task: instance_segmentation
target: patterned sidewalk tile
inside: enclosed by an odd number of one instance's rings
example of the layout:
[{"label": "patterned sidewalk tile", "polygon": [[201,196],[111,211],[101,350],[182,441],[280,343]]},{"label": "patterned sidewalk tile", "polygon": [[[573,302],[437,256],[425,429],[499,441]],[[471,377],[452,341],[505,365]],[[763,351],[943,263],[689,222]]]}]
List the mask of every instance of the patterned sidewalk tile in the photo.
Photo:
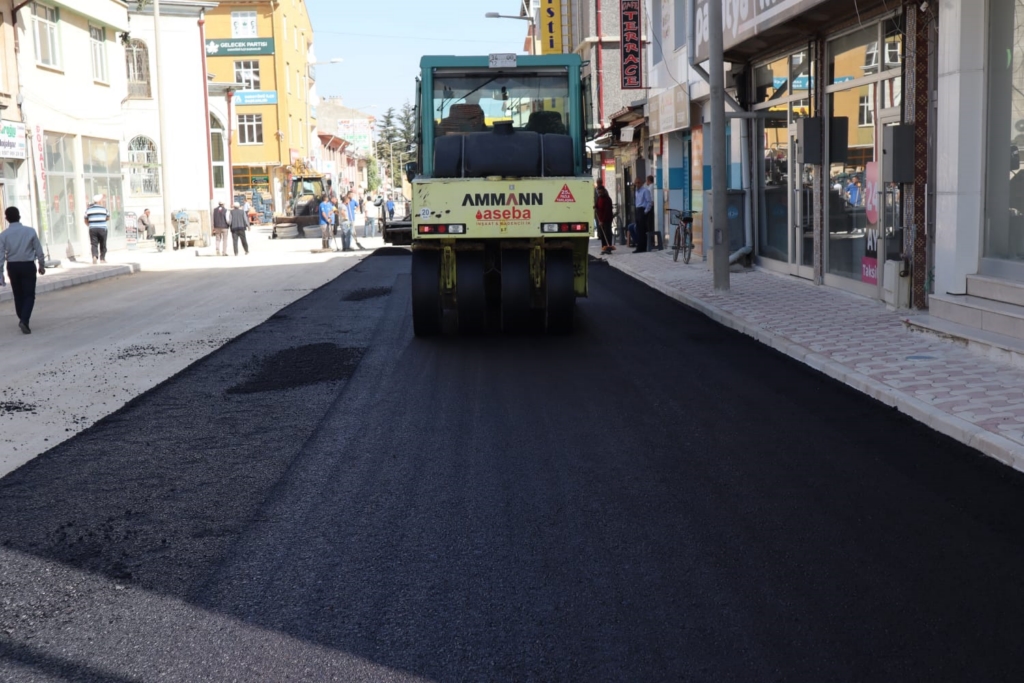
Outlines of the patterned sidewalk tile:
[{"label": "patterned sidewalk tile", "polygon": [[952,341],[908,331],[902,322],[908,313],[889,311],[883,303],[793,278],[759,270],[731,274],[729,292],[715,293],[708,264],[673,262],[669,253],[618,254],[606,259],[610,265],[695,308],[726,325],[759,339],[896,408],[1024,472],[1024,370],[977,354]]}]

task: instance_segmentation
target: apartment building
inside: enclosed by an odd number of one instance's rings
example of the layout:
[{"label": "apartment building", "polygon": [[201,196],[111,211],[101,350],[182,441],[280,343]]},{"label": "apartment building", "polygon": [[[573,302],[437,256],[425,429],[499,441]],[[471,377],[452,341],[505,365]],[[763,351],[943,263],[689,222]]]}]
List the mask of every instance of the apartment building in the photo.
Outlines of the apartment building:
[{"label": "apartment building", "polygon": [[231,125],[223,130],[230,130],[231,183],[236,193],[253,189],[271,193],[275,207],[282,207],[291,171],[299,161],[310,165],[318,141],[315,137],[310,71],[313,32],[304,0],[233,0],[223,3],[206,14],[206,53],[208,72],[216,82],[233,82],[239,87],[231,96]]},{"label": "apartment building", "polygon": [[[121,142],[124,119],[121,104],[127,92],[124,41],[129,30],[127,4],[119,0],[77,0],[73,3],[37,2],[19,3],[14,30],[18,46],[17,75],[21,90],[21,112],[31,148],[29,163],[32,187],[38,189],[39,200],[31,213],[44,243],[56,255],[63,255],[68,247],[77,254],[88,253],[88,236],[84,226],[84,212],[92,195],[105,194],[112,218],[109,239],[112,249],[125,244]],[[10,79],[10,66],[1,71]]]}]

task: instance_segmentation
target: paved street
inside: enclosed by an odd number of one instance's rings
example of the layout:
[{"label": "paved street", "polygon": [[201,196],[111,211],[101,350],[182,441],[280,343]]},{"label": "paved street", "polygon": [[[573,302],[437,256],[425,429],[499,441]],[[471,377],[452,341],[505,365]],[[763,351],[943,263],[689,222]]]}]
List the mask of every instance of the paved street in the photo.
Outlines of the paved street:
[{"label": "paved street", "polygon": [[737,332],[731,331],[604,264],[596,264],[574,337],[412,338],[407,254],[383,249],[0,481],[0,680],[37,681],[464,681],[1016,681],[1024,674],[1019,635],[1024,605],[1024,476]]},{"label": "paved street", "polygon": [[[269,240],[269,231],[253,231],[250,256],[215,257],[213,247],[159,253],[149,244],[137,250],[110,252],[107,266],[65,263],[38,279],[43,286],[76,284],[74,288],[40,292],[33,319],[34,334],[26,336],[19,331],[12,301],[0,301],[0,346],[9,351],[0,356],[0,477],[82,430],[296,300],[342,273],[368,252],[313,254],[310,249],[319,248],[320,240]],[[137,273],[106,280],[87,281],[95,277],[132,271]]]}]

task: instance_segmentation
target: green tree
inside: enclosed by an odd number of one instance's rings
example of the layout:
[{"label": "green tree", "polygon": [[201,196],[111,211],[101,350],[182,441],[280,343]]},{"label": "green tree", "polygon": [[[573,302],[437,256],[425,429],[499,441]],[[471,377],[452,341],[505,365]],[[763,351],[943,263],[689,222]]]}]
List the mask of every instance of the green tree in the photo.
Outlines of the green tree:
[{"label": "green tree", "polygon": [[370,158],[367,165],[367,182],[369,192],[375,192],[380,188],[381,184],[377,161],[375,158]]}]

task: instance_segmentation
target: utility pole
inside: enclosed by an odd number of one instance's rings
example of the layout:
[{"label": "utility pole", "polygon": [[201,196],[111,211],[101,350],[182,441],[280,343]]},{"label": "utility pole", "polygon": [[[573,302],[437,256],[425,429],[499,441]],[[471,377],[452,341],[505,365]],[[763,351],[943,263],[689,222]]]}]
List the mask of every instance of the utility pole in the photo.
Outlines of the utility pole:
[{"label": "utility pole", "polygon": [[155,68],[154,72],[156,77],[158,109],[160,167],[162,190],[161,195],[164,226],[164,233],[167,246],[171,246],[173,220],[171,216],[170,187],[168,180],[168,170],[169,149],[165,133],[165,108],[168,102],[165,98],[164,83],[162,68],[160,13],[160,0],[154,0],[153,5]]},{"label": "utility pole", "polygon": [[728,221],[726,160],[725,107],[722,2],[718,0],[707,2],[708,15],[710,95],[712,190],[712,263],[714,291],[726,291],[730,290],[729,253],[730,243]]}]

